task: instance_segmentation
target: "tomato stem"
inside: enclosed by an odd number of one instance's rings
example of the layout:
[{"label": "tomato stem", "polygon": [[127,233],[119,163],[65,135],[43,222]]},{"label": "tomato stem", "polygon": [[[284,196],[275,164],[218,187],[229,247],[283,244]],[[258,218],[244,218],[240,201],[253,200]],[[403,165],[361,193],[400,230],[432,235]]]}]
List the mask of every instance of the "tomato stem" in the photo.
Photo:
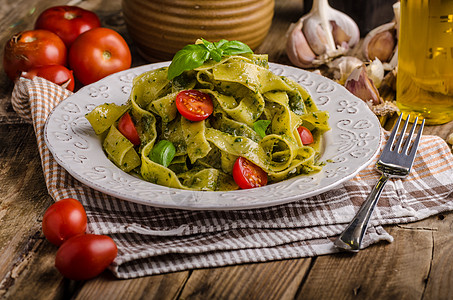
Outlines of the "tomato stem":
[{"label": "tomato stem", "polygon": [[33,42],[37,39],[35,37],[27,36],[23,39],[24,42],[29,43]]},{"label": "tomato stem", "polygon": [[104,51],[103,54],[103,59],[108,60],[111,58],[111,53],[108,51]]},{"label": "tomato stem", "polygon": [[78,16],[75,13],[71,12],[65,12],[64,14],[64,18],[68,20],[71,20],[76,18]]}]

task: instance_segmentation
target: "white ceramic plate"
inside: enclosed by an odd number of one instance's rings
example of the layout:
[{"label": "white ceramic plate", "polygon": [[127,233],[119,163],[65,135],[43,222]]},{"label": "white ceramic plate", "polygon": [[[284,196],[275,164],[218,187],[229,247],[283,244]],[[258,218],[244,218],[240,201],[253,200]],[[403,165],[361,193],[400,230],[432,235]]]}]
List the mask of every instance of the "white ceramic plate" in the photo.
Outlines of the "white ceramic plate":
[{"label": "white ceramic plate", "polygon": [[275,74],[286,76],[298,82],[308,90],[320,110],[330,111],[329,125],[333,128],[324,135],[325,145],[321,160],[327,162],[322,171],[314,176],[300,176],[278,183],[255,189],[221,192],[187,191],[156,185],[123,172],[108,160],[102,149],[100,139],[96,136],[89,123],[84,116],[96,106],[106,102],[121,104],[125,103],[131,90],[133,78],[146,71],[168,65],[167,62],[147,65],[127,70],[110,76],[83,88],[59,104],[50,115],[46,123],[45,132],[46,143],[57,162],[78,180],[94,189],[125,200],[152,206],[198,210],[210,209],[217,210],[244,209],[271,206],[294,201],[316,195],[331,189],[343,182],[350,179],[369,164],[377,154],[381,143],[380,125],[377,118],[362,101],[351,94],[342,86],[324,77],[299,69],[277,64],[270,64],[270,68]]}]

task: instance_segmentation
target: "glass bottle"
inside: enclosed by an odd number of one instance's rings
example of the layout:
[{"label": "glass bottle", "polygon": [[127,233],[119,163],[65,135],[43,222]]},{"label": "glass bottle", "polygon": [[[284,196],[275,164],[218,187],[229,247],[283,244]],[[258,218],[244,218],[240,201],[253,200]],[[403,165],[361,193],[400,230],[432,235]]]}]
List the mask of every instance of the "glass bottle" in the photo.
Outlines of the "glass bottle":
[{"label": "glass bottle", "polygon": [[402,113],[409,113],[414,116],[420,116],[424,118],[427,124],[442,124],[453,120],[453,0],[401,0],[401,10],[398,52],[397,93],[396,103]]}]

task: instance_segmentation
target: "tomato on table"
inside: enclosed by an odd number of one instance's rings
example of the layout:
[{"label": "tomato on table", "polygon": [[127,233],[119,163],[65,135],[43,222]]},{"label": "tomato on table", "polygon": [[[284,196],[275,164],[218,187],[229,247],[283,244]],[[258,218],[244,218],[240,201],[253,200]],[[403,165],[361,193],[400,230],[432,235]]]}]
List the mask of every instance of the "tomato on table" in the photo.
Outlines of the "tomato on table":
[{"label": "tomato on table", "polygon": [[187,119],[191,121],[199,121],[203,120],[207,118],[212,114],[214,109],[212,100],[209,94],[196,90],[185,90],[178,93],[176,97],[176,106],[180,114]]},{"label": "tomato on table", "polygon": [[96,28],[101,26],[101,24],[98,16],[94,13],[76,6],[67,6],[57,6],[48,8],[40,14],[35,24],[35,29],[45,29],[51,31],[60,37],[68,48],[69,49],[72,44],[79,35],[91,29]]},{"label": "tomato on table", "polygon": [[83,205],[75,199],[71,198],[67,198],[56,202],[47,209],[43,217],[42,224],[42,229],[47,240],[57,246],[59,246],[72,237],[81,234],[85,233],[87,225],[87,216]]},{"label": "tomato on table", "polygon": [[31,30],[17,33],[5,44],[3,62],[3,66],[6,74],[13,81],[19,77],[23,71],[27,71],[33,68],[49,65],[65,65],[67,60],[67,52],[66,47],[62,40],[55,34],[46,30]]},{"label": "tomato on table", "polygon": [[112,29],[98,27],[85,32],[78,36],[72,45],[69,51],[69,63],[70,67],[74,72],[75,77],[84,85],[90,84],[99,80],[111,74],[128,69],[131,65],[131,55],[129,47],[121,35]]},{"label": "tomato on table", "polygon": [[141,143],[139,135],[129,113],[125,113],[120,119],[118,125],[118,130],[133,144],[137,146]]},{"label": "tomato on table", "polygon": [[41,77],[63,87],[73,92],[75,84],[72,70],[70,70],[65,67],[61,65],[48,65],[50,66],[45,66],[34,68],[26,72],[22,73],[22,77],[32,79],[36,76]]},{"label": "tomato on table", "polygon": [[105,270],[113,261],[117,255],[118,250],[114,241],[109,236],[103,235],[87,234],[83,234],[71,238],[62,245],[57,251],[55,261],[55,266],[64,277],[74,280],[85,280],[93,278],[97,276]]},{"label": "tomato on table", "polygon": [[312,134],[310,130],[303,126],[299,126],[297,129],[301,139],[303,145],[307,145],[313,143],[314,139]]},{"label": "tomato on table", "polygon": [[233,167],[232,175],[234,180],[239,187],[243,189],[247,189],[252,188],[264,186],[266,185],[268,180],[266,172],[256,165],[250,161],[243,157],[238,157]]}]

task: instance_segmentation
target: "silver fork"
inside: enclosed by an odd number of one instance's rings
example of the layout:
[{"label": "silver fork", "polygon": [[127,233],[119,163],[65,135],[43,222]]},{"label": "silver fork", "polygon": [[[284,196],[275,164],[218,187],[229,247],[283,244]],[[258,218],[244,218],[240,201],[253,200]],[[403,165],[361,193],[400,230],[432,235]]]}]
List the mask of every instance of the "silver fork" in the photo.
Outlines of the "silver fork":
[{"label": "silver fork", "polygon": [[334,242],[335,246],[341,249],[353,252],[358,252],[360,248],[362,240],[367,228],[370,217],[381,195],[383,188],[390,177],[398,177],[403,178],[409,174],[415,157],[424,126],[424,119],[419,127],[418,133],[411,146],[411,143],[418,120],[417,116],[404,143],[403,141],[410,117],[409,114],[398,137],[397,135],[398,129],[402,118],[401,114],[391,133],[388,141],[383,150],[383,151],[376,164],[376,169],[382,173],[381,177],[353,219],[339,237]]}]

